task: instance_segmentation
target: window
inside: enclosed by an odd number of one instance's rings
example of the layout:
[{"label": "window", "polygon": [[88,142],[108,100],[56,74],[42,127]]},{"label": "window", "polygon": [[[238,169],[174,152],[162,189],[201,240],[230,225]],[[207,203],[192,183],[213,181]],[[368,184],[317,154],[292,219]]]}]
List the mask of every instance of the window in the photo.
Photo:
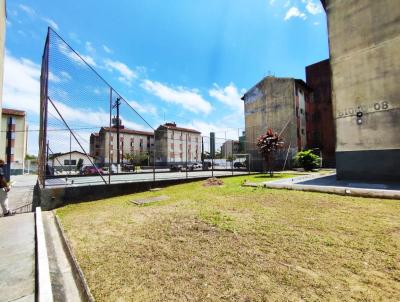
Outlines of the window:
[{"label": "window", "polygon": [[305,133],[304,129],[301,129],[301,132],[304,136]]},{"label": "window", "polygon": [[70,161],[69,159],[65,159],[64,161],[64,165],[67,166],[72,165],[76,165],[76,163],[77,165],[76,160],[72,160]]},{"label": "window", "polygon": [[172,131],[171,134],[171,139],[174,139],[174,131]]},{"label": "window", "polygon": [[171,149],[174,149],[174,143],[171,143]]},{"label": "window", "polygon": [[183,146],[184,145],[180,144],[180,150],[183,150]]},{"label": "window", "polygon": [[300,109],[300,113],[303,114],[304,113],[303,109]]}]

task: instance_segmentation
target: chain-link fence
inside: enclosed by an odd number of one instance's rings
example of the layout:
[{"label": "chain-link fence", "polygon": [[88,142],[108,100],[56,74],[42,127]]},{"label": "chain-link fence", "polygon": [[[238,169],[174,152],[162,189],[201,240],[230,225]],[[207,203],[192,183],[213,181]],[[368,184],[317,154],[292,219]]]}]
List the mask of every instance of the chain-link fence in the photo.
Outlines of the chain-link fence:
[{"label": "chain-link fence", "polygon": [[144,117],[134,109],[134,105],[123,97],[95,71],[95,63],[80,55],[54,31],[49,28],[42,59],[41,85],[39,151],[38,176],[42,186],[72,185],[98,183],[108,184],[117,182],[148,181],[176,178],[208,177],[248,173],[250,166],[250,157],[245,151],[245,142],[239,140],[239,134],[231,139],[217,136],[212,139],[193,129],[183,128],[173,122],[158,126],[151,126]]}]

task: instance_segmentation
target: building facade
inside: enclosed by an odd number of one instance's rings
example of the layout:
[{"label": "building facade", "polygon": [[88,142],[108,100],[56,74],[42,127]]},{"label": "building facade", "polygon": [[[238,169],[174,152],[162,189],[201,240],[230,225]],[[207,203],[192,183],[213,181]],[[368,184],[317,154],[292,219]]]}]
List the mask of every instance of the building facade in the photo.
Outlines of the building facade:
[{"label": "building facade", "polygon": [[87,166],[92,166],[92,162],[95,162],[93,157],[88,158],[84,153],[77,151],[72,151],[64,153],[59,153],[52,155],[49,159],[49,165],[53,168],[55,172],[62,172],[60,171],[69,172],[67,171],[75,172],[79,172],[77,169],[77,165],[80,159],[82,160],[82,167]]},{"label": "building facade", "polygon": [[327,13],[330,55],[332,74],[332,94],[333,110],[336,126],[336,156],[337,178],[342,179],[353,179],[379,181],[386,180],[400,181],[400,175],[400,65],[400,5],[398,0],[357,0],[353,1],[331,0],[326,0],[322,2]]},{"label": "building facade", "polygon": [[333,117],[332,101],[331,74],[330,61],[329,59],[310,65],[306,67],[306,80],[307,84],[312,90],[312,98],[306,104],[307,143],[307,147],[313,149],[319,149],[321,155],[323,167],[335,167],[335,144],[336,140],[335,131],[335,127]]},{"label": "building facade", "polygon": [[228,158],[226,157],[232,156],[239,153],[240,151],[240,142],[236,140],[231,140],[231,139],[224,142],[221,147],[221,154],[223,158]]},{"label": "building facade", "polygon": [[6,161],[7,143],[7,132],[9,123],[11,123],[11,138],[10,136],[11,144],[11,175],[16,174],[23,174],[24,170],[24,164],[27,151],[27,139],[28,127],[26,123],[26,116],[25,111],[3,108],[2,111],[1,127],[0,146],[0,158]]},{"label": "building facade", "polygon": [[246,152],[250,154],[251,158],[250,167],[255,170],[263,170],[265,163],[256,145],[257,138],[266,132],[269,128],[281,135],[284,142],[284,147],[277,152],[275,159],[276,168],[290,167],[290,163],[292,158],[297,152],[306,148],[307,144],[306,103],[310,101],[311,95],[311,89],[304,81],[292,78],[280,78],[267,76],[247,92],[242,98],[244,102],[246,145]]},{"label": "building facade", "polygon": [[167,123],[158,127],[155,132],[155,156],[157,165],[181,164],[198,162],[201,161],[201,132],[192,129],[177,127],[176,123]]},{"label": "building facade", "polygon": [[[119,145],[120,143],[120,163],[127,162],[126,157],[127,154],[138,154],[147,155],[149,164],[153,161],[152,156],[152,152],[154,148],[154,134],[151,132],[128,129],[121,125],[120,130]],[[117,164],[117,127],[111,127],[111,132],[109,127],[102,127],[98,133],[92,133],[90,139],[90,154],[95,160],[95,162],[101,165],[105,165],[109,163],[109,154],[110,154],[111,163]]]}]

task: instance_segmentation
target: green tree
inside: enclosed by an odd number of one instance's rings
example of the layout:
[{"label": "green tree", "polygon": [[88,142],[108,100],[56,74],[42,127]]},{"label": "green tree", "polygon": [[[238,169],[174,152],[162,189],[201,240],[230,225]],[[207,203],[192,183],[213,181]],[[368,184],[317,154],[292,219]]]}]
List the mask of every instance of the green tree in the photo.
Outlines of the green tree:
[{"label": "green tree", "polygon": [[296,165],[303,168],[307,171],[310,171],[319,167],[320,165],[320,157],[314,153],[313,154],[313,150],[306,150],[298,152],[293,158],[294,160]]},{"label": "green tree", "polygon": [[76,166],[77,171],[80,171],[82,169],[83,165],[83,160],[84,159],[80,158],[79,159]]}]

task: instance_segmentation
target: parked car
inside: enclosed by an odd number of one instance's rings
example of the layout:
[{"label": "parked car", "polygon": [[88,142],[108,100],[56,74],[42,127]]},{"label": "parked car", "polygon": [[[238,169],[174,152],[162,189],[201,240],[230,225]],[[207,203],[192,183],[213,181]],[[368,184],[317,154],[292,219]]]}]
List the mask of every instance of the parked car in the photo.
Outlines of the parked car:
[{"label": "parked car", "polygon": [[189,165],[189,170],[192,171],[198,169],[202,169],[202,167],[203,167],[201,163],[194,163]]},{"label": "parked car", "polygon": [[174,165],[176,164],[170,166],[170,171],[175,172],[181,172],[183,170],[183,166],[181,165]]},{"label": "parked car", "polygon": [[246,168],[246,167],[245,163],[241,162],[235,162],[234,164],[234,168],[238,169],[242,168]]},{"label": "parked car", "polygon": [[101,168],[97,168],[97,170],[95,166],[86,166],[82,168],[81,173],[83,175],[98,175],[98,173],[103,174],[104,174],[104,172]]}]

